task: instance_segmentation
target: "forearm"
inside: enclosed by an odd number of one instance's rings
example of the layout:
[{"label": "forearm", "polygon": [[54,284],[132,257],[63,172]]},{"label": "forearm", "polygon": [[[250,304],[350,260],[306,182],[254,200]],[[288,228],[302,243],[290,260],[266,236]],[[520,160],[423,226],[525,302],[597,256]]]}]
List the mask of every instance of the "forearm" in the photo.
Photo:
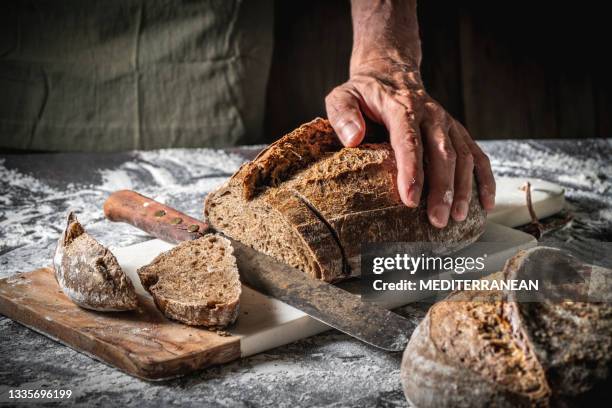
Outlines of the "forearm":
[{"label": "forearm", "polygon": [[380,62],[386,64],[400,64],[413,71],[419,69],[421,58],[421,49],[416,8],[416,0],[352,0],[353,42],[353,48],[351,60],[351,74],[357,71],[364,65],[376,65]]},{"label": "forearm", "polygon": [[[420,75],[421,50],[415,0],[352,0],[352,12],[354,35],[349,80],[332,90],[326,97],[326,109],[331,124],[343,144],[348,147],[355,147],[362,143],[366,134],[365,116],[375,122],[386,126],[397,164],[397,188],[403,204],[414,208],[422,204],[421,195],[427,193],[427,213],[431,224],[441,229],[447,225],[450,215],[457,223],[466,219],[472,195],[473,175],[477,178],[481,204],[490,211],[495,203],[495,183],[488,158],[471,138],[466,129],[450,115],[425,91]],[[426,178],[428,189],[423,190]]]}]

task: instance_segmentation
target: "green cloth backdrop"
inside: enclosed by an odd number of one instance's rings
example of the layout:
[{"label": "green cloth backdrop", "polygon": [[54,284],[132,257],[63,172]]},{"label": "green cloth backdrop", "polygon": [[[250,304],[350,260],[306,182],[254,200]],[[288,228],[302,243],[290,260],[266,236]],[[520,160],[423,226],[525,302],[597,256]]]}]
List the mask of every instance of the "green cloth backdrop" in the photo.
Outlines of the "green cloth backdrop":
[{"label": "green cloth backdrop", "polygon": [[0,8],[0,148],[65,151],[110,151],[167,147],[224,146],[248,143],[259,138],[262,131],[266,89],[273,45],[273,0],[194,0],[190,1],[154,0],[62,0],[48,1],[3,0]]}]

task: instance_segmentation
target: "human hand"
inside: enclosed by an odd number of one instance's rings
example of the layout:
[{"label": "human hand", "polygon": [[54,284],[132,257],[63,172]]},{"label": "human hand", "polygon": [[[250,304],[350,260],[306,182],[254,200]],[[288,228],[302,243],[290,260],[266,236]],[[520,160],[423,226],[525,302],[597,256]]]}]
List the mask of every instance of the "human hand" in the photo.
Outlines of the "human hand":
[{"label": "human hand", "polygon": [[425,90],[421,80],[417,64],[400,62],[389,58],[377,58],[364,61],[352,59],[350,80],[332,90],[326,98],[326,107],[329,120],[343,144],[349,147],[357,146],[364,140],[366,126],[363,115],[385,126],[389,132],[391,144],[394,150],[398,169],[397,183],[400,196],[404,204],[415,208],[420,202],[425,176],[428,184],[427,209],[429,221],[436,227],[442,228],[447,225],[449,217],[457,221],[463,221],[467,216],[472,189],[472,180],[475,173],[481,203],[486,210],[493,209],[495,201],[495,182],[488,157],[472,139],[466,129],[446,112]]}]

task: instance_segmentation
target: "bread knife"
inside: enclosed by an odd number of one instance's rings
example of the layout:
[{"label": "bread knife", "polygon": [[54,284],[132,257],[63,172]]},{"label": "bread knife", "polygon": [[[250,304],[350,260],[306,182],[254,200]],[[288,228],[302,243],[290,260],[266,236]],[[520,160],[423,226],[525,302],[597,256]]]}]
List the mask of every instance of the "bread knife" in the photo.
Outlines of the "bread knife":
[{"label": "bread knife", "polygon": [[[310,278],[301,271],[258,251],[227,236],[232,244],[242,282],[266,295],[273,297],[298,309],[315,319],[368,344],[389,351],[402,351],[416,326],[414,321],[404,318],[373,303],[361,301],[360,297],[328,283]],[[124,222],[138,228],[159,239],[172,243],[196,239],[207,233],[215,232],[204,222],[184,214],[170,207],[130,190],[122,190],[111,194],[104,204],[104,214],[110,220],[116,222]]]}]

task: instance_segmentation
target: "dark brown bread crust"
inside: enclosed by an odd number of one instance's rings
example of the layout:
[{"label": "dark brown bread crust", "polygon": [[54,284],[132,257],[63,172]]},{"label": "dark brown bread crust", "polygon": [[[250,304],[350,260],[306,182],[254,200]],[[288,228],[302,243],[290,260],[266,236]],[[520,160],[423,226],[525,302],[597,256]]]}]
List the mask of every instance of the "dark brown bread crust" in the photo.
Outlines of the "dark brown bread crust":
[{"label": "dark brown bread crust", "polygon": [[233,323],[238,315],[241,290],[238,271],[231,244],[227,239],[215,234],[209,234],[192,241],[184,241],[174,248],[157,256],[151,263],[138,269],[138,274],[144,288],[152,295],[157,306],[167,317],[189,325],[213,327],[222,327]]},{"label": "dark brown bread crust", "polygon": [[114,311],[133,310],[137,308],[137,298],[135,290],[131,282],[124,273],[113,254],[87,234],[72,211],[68,216],[66,228],[58,242],[53,263],[56,279],[63,292],[75,303],[84,308],[100,311]]},{"label": "dark brown bread crust", "polygon": [[222,187],[207,197],[205,207],[205,217],[212,227],[258,250],[303,270],[310,276],[328,281],[336,281],[358,273],[360,247],[362,243],[401,241],[422,241],[442,243],[452,250],[469,245],[483,233],[486,216],[474,189],[467,219],[463,222],[450,221],[445,229],[437,229],[428,222],[425,195],[418,208],[408,208],[401,202],[396,183],[397,170],[393,151],[389,144],[366,144],[356,148],[342,148],[327,120],[315,119],[274,143],[252,162],[245,165]]},{"label": "dark brown bread crust", "polygon": [[[414,333],[404,353],[401,372],[401,377],[406,397],[417,406],[572,406],[588,401],[600,393],[602,384],[609,384],[612,334],[612,308],[609,303],[562,302],[546,297],[537,302],[517,302],[509,292],[454,292],[445,301],[435,304]],[[556,249],[540,247],[520,252],[506,263],[503,274],[496,274],[495,279],[535,279],[545,263],[573,268],[578,272],[585,269],[576,260]]]},{"label": "dark brown bread crust", "polygon": [[[540,282],[555,280],[553,276],[543,276],[546,270],[568,281],[573,274],[576,283],[567,285],[554,284],[541,289],[539,302],[515,302],[515,293],[509,293],[509,301],[504,306],[504,312],[511,322],[517,336],[524,338],[533,348],[545,370],[553,393],[553,401],[586,402],[593,390],[609,381],[610,373],[612,369],[612,304],[605,302],[564,301],[557,296],[566,295],[569,299],[587,300],[589,296],[595,299],[601,299],[600,294],[611,293],[612,289],[609,285],[596,288],[592,284],[594,278],[594,269],[561,250],[553,248],[539,247],[526,251],[522,251],[509,261],[504,271],[506,279],[536,279],[540,278]],[[598,272],[608,275],[604,281],[612,282],[612,274],[601,267]],[[587,278],[586,284],[581,283],[583,278]],[[592,293],[593,288],[600,293]],[[550,289],[550,293],[543,292]]]},{"label": "dark brown bread crust", "polygon": [[459,292],[451,295],[445,300],[434,305],[414,333],[404,353],[401,371],[401,378],[406,397],[417,407],[453,406],[462,407],[474,407],[497,406],[503,407],[526,406],[547,406],[550,391],[543,370],[531,349],[513,338],[509,323],[503,316],[503,305],[499,297],[490,296],[485,292]]},{"label": "dark brown bread crust", "polygon": [[242,185],[243,196],[245,200],[250,200],[267,187],[277,186],[293,174],[301,169],[305,168],[318,159],[325,153],[339,150],[342,146],[328,121],[316,119],[305,124],[266,148],[252,161],[244,165],[234,176]]},{"label": "dark brown bread crust", "polygon": [[499,385],[463,364],[437,347],[431,338],[431,316],[428,314],[415,331],[403,357],[401,372],[401,379],[405,395],[409,402],[416,407],[502,407],[537,406],[537,401],[531,404],[528,395],[515,392]]}]

